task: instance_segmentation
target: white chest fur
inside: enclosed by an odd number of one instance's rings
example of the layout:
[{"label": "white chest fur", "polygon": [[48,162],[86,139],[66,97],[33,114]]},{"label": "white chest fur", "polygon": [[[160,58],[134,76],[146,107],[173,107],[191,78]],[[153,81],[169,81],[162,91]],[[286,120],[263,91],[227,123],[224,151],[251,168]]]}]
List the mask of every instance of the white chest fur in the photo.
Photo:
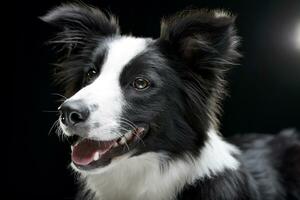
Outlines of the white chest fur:
[{"label": "white chest fur", "polygon": [[239,153],[238,149],[225,141],[213,131],[208,131],[209,138],[198,157],[192,158],[186,154],[186,159],[178,159],[170,162],[166,168],[162,168],[162,164],[164,160],[168,159],[165,153],[148,153],[128,158],[128,154],[119,160],[115,160],[107,167],[98,171],[88,174],[82,173],[82,177],[86,180],[86,188],[90,189],[95,192],[97,199],[102,200],[158,200],[172,200],[182,189],[187,184],[192,184],[195,180],[210,176],[221,172],[227,169],[236,170],[239,166],[239,162],[232,156]]}]

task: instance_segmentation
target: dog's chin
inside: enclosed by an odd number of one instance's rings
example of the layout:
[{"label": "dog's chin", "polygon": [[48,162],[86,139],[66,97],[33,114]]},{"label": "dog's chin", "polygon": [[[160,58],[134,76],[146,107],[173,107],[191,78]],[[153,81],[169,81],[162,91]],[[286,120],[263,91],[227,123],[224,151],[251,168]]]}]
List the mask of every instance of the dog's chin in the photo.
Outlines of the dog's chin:
[{"label": "dog's chin", "polygon": [[72,152],[71,156],[72,160],[71,166],[72,166],[74,170],[81,172],[92,172],[90,173],[98,172],[119,161],[128,158],[134,152],[136,147],[143,142],[143,138],[147,135],[149,129],[147,125],[143,125],[129,131],[123,134],[119,137],[111,140],[107,140],[103,141],[89,138],[77,137],[75,143],[71,146]]}]

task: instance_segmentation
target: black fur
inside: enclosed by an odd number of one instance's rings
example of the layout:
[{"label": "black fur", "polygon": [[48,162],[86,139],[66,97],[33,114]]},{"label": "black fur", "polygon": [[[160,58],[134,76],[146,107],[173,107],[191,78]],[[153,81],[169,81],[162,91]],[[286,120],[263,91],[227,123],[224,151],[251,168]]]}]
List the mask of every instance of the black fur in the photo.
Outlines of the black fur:
[{"label": "black fur", "polygon": [[178,200],[191,199],[216,200],[222,199],[241,200],[296,200],[300,199],[300,140],[299,134],[294,130],[284,130],[276,136],[265,134],[257,134],[241,135],[230,138],[230,141],[240,147],[242,154],[238,158],[242,164],[240,170],[234,171],[226,171],[222,174],[213,177],[198,181],[195,185],[187,187],[182,193],[178,195]]},{"label": "black fur", "polygon": [[[132,106],[123,111],[122,115],[132,121],[137,122],[149,122],[149,132],[144,140],[144,144],[139,144],[135,147],[137,151],[136,155],[148,152],[166,152],[171,159],[182,159],[182,155],[188,153],[193,156],[198,156],[207,138],[207,131],[212,125],[217,131],[219,123],[218,118],[221,112],[220,104],[226,90],[225,74],[240,56],[237,50],[238,39],[234,26],[235,17],[230,15],[216,17],[214,11],[200,10],[192,10],[183,12],[162,21],[160,38],[148,42],[147,50],[134,58],[124,69],[120,77],[120,84],[125,94],[126,101]],[[177,199],[234,200],[287,199],[289,198],[300,199],[300,140],[294,131],[287,131],[276,136],[266,135],[252,135],[233,138],[232,142],[241,148],[242,154],[236,157],[241,163],[241,167],[235,171],[227,170],[217,175],[199,180],[193,185],[186,185],[181,193],[177,194]],[[86,72],[92,68],[96,68],[101,74],[101,65],[106,56],[105,39],[121,37],[118,25],[114,17],[104,14],[97,9],[74,4],[59,7],[51,11],[42,19],[61,28],[57,38],[51,42],[62,44],[64,57],[59,65],[58,81],[64,85],[68,97],[75,93],[90,82],[86,82]],[[133,79],[141,74],[151,80],[152,85],[147,93],[138,94],[129,86]],[[85,193],[78,196],[78,198],[86,199],[93,196]],[[162,170],[168,170],[169,160],[163,160],[162,165],[166,167]],[[98,48],[102,44],[103,48]]]},{"label": "black fur", "polygon": [[53,9],[40,19],[55,26],[60,30],[56,37],[52,39],[49,43],[54,45],[62,55],[61,62],[56,64],[57,67],[55,73],[57,84],[64,86],[65,95],[68,97],[72,95],[82,87],[84,80],[83,74],[84,74],[92,67],[97,66],[101,66],[101,59],[106,52],[102,52],[101,57],[99,54],[97,60],[92,64],[91,55],[102,39],[111,36],[116,36],[120,34],[120,29],[116,18],[110,14],[106,14],[95,8],[82,4],[64,4],[61,6]]}]

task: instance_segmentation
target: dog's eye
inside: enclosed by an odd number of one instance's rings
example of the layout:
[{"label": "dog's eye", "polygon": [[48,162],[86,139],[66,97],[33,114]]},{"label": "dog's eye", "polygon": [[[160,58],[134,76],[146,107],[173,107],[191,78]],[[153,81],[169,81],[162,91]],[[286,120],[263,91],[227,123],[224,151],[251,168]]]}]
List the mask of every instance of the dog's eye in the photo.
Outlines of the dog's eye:
[{"label": "dog's eye", "polygon": [[132,84],[134,88],[138,90],[142,90],[146,89],[150,86],[150,82],[147,80],[143,78],[139,77],[137,78],[136,78]]},{"label": "dog's eye", "polygon": [[90,69],[87,73],[87,81],[89,82],[93,80],[96,76],[97,74],[97,70],[93,69]]}]

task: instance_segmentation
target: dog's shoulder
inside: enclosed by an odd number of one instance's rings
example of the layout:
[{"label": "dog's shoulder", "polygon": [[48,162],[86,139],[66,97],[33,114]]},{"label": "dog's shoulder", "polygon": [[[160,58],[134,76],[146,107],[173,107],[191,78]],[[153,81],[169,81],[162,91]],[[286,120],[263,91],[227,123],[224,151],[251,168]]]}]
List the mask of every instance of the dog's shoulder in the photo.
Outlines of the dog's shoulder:
[{"label": "dog's shoulder", "polygon": [[240,169],[241,170],[226,170],[222,173],[211,177],[207,177],[203,179],[200,179],[192,185],[186,186],[182,192],[178,195],[177,200],[197,199],[208,200],[216,200],[220,199],[227,200],[260,200],[261,197],[257,189],[257,186],[254,179],[244,170]]}]

